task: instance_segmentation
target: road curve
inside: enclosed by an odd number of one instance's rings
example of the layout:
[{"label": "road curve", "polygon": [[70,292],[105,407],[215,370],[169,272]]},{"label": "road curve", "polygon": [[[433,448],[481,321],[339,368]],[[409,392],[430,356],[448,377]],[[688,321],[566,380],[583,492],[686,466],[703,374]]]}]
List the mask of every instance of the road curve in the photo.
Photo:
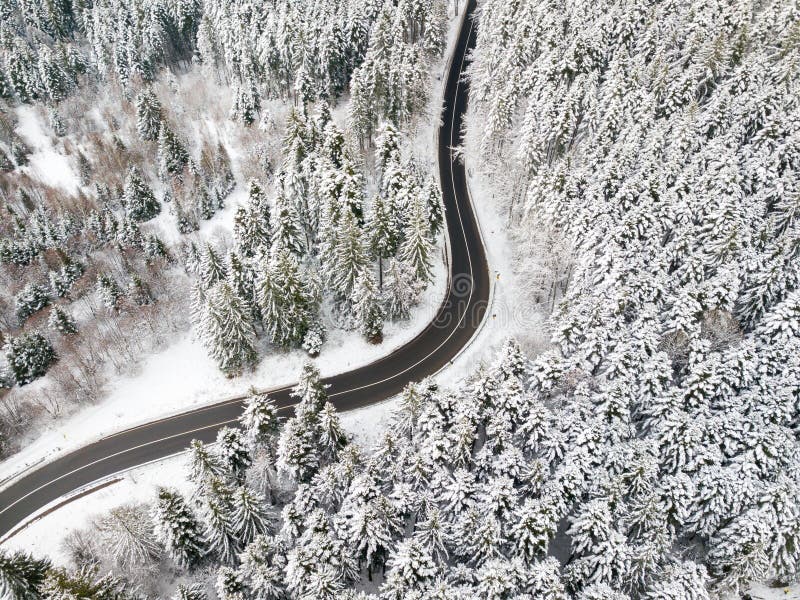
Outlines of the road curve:
[{"label": "road curve", "polygon": [[[474,47],[475,39],[471,17],[477,0],[469,0],[447,75],[441,124],[438,137],[438,157],[450,250],[450,273],[448,293],[433,322],[410,342],[383,358],[366,366],[326,379],[331,400],[339,411],[351,410],[381,401],[399,393],[406,384],[433,374],[452,360],[476,332],[484,316],[490,296],[490,276],[479,229],[468,193],[465,168],[453,155],[451,148],[462,144],[462,124],[467,105],[468,89],[462,78],[467,51]],[[235,422],[242,410],[242,399],[234,399],[122,431],[74,451],[42,466],[13,482],[0,492],[0,538],[38,510],[62,496],[113,474],[178,452],[186,448],[192,439],[213,441],[220,427]],[[272,391],[270,395],[285,415],[291,412],[292,401],[288,387]]]}]

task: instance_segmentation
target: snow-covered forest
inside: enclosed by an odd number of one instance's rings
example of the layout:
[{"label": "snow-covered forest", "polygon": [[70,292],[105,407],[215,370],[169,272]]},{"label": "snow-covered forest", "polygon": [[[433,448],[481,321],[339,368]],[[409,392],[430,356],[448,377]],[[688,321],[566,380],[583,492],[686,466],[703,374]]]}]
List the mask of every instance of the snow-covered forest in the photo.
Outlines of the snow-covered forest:
[{"label": "snow-covered forest", "polygon": [[297,348],[318,356],[331,327],[358,332],[373,344],[381,342],[386,321],[408,319],[440,256],[443,211],[438,181],[413,137],[446,43],[449,5],[445,2],[202,2],[177,0],[80,2],[11,0],[0,4],[0,189],[4,211],[0,230],[0,454],[12,451],[37,418],[55,417],[102,398],[114,374],[131,372],[139,361],[191,326],[221,371],[233,378],[247,372],[266,354]]},{"label": "snow-covered forest", "polygon": [[471,111],[481,124],[470,132],[470,143],[498,190],[517,240],[518,276],[552,313],[549,325],[554,346],[537,359],[537,395],[549,406],[571,405],[583,417],[578,440],[571,431],[564,449],[582,484],[568,522],[572,558],[563,570],[570,587],[581,591],[602,583],[636,598],[701,598],[703,587],[737,593],[752,580],[796,581],[799,567],[798,420],[800,382],[798,264],[800,57],[800,12],[793,2],[574,2],[482,1],[477,48],[471,68]]},{"label": "snow-covered forest", "polygon": [[[800,9],[795,2],[726,0],[479,0],[476,48],[472,54],[465,162],[482,189],[491,189],[514,242],[515,278],[549,317],[550,344],[532,354],[511,340],[459,384],[448,389],[428,380],[407,386],[379,443],[363,448],[348,437],[312,362],[306,363],[294,392],[295,416],[283,421],[268,395],[252,392],[238,427],[223,428],[215,444],[191,443],[187,490],[166,481],[149,503],[120,505],[67,537],[68,569],[22,552],[0,551],[0,591],[16,599],[169,598],[176,600],[722,600],[743,598],[752,584],[791,585],[800,580]],[[367,338],[379,341],[382,319],[407,317],[419,287],[426,285],[442,216],[437,183],[418,165],[403,133],[429,93],[428,67],[444,47],[446,3],[423,1],[136,3],[12,5],[3,20],[5,129],[9,221],[4,223],[3,274],[17,297],[6,312],[7,360],[17,387],[59,367],[66,342],[90,327],[124,329],[122,319],[168,306],[175,275],[192,304],[193,320],[220,368],[234,375],[255,360],[259,337],[273,346],[303,346],[313,357],[325,337],[319,317],[323,304]],[[15,132],[19,102],[47,106],[51,127],[74,131],[72,107],[109,92],[128,110],[131,121],[66,140],[86,157],[87,181],[71,199],[25,178],[25,145]],[[215,84],[232,92],[228,114],[253,152],[234,157],[210,135],[204,155],[188,148],[190,126],[166,98],[191,98],[173,73],[213,73]],[[227,245],[203,235],[203,227],[235,188],[242,194]],[[96,163],[127,158],[98,184]],[[267,105],[277,99],[289,104],[279,125]],[[344,126],[335,121],[338,96],[347,97]],[[72,73],[63,86],[47,84],[52,72]],[[176,230],[168,239],[148,230],[153,223]],[[277,127],[280,143],[255,141]],[[135,302],[147,289],[158,302]]]}]

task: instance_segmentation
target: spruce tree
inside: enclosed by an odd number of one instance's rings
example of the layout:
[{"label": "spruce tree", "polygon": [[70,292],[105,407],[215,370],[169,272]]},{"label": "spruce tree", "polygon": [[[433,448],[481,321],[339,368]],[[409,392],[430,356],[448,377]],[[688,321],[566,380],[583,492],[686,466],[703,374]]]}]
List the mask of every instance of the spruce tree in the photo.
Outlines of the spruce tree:
[{"label": "spruce tree", "polygon": [[202,316],[201,327],[204,342],[212,357],[223,372],[230,377],[240,374],[244,368],[252,366],[258,356],[255,348],[256,338],[252,320],[252,315],[245,301],[238,297],[227,282],[218,283],[208,290],[205,309]]},{"label": "spruce tree", "polygon": [[412,201],[410,208],[409,222],[404,231],[404,238],[399,251],[399,258],[412,268],[418,281],[425,285],[430,281],[432,273],[431,268],[431,259],[433,252],[433,245],[430,238],[430,229],[424,204],[421,198],[415,197]]},{"label": "spruce tree", "polygon": [[158,140],[163,118],[161,105],[151,88],[144,88],[137,96],[135,100],[137,121],[136,124],[139,135],[144,141],[154,141]]},{"label": "spruce tree", "polygon": [[199,275],[200,281],[205,289],[208,290],[215,285],[227,278],[227,269],[224,261],[217,251],[210,244],[206,244],[199,265]]},{"label": "spruce tree", "polygon": [[383,338],[384,312],[379,295],[372,277],[365,268],[357,280],[352,300],[353,311],[361,333],[371,343],[380,343]]},{"label": "spruce tree", "polygon": [[131,219],[140,222],[148,221],[160,213],[161,209],[161,205],[155,197],[151,188],[145,183],[136,167],[131,167],[128,172],[124,186],[123,197],[126,213]]},{"label": "spruce tree", "polygon": [[162,544],[171,558],[179,565],[184,568],[191,568],[199,564],[205,554],[205,544],[200,523],[182,496],[176,491],[165,488],[158,488],[157,500],[153,510],[153,519],[155,535]]},{"label": "spruce tree", "polygon": [[277,409],[273,401],[265,394],[259,394],[252,390],[245,402],[245,408],[239,420],[244,430],[246,437],[253,448],[272,450],[280,428],[279,426]]},{"label": "spruce tree", "polygon": [[174,594],[170,598],[170,600],[207,600],[207,594],[203,585],[199,583],[189,584],[190,585],[180,584],[178,585]]},{"label": "spruce tree", "polygon": [[226,469],[229,475],[241,485],[245,481],[246,471],[252,464],[252,457],[248,449],[243,435],[240,430],[229,427],[224,427],[217,433],[216,446],[217,455]]},{"label": "spruce tree", "polygon": [[58,357],[49,341],[38,332],[25,333],[17,337],[11,337],[7,339],[3,348],[7,365],[11,374],[18,385],[24,385],[44,375],[52,364]]},{"label": "spruce tree", "polygon": [[101,304],[106,307],[109,311],[117,311],[123,294],[121,289],[115,278],[106,274],[100,274],[97,279],[96,288]]},{"label": "spruce tree", "polygon": [[61,307],[57,305],[53,307],[48,319],[48,326],[53,330],[63,335],[71,335],[77,333],[77,326],[74,318]]},{"label": "spruce tree", "polygon": [[162,123],[158,137],[158,150],[159,172],[163,180],[169,176],[180,177],[184,169],[189,163],[190,159],[188,153],[174,132],[170,129],[166,123]]},{"label": "spruce tree", "polygon": [[240,549],[236,528],[233,519],[234,511],[233,492],[222,479],[213,478],[206,483],[207,488],[204,492],[203,520],[205,524],[205,538],[210,552],[217,556],[222,564],[235,564],[236,554]]},{"label": "spruce tree", "polygon": [[47,573],[51,567],[50,561],[46,559],[36,559],[24,552],[19,552],[10,553],[4,550],[0,550],[0,596],[9,600],[37,600],[43,596],[43,591],[42,587]]}]

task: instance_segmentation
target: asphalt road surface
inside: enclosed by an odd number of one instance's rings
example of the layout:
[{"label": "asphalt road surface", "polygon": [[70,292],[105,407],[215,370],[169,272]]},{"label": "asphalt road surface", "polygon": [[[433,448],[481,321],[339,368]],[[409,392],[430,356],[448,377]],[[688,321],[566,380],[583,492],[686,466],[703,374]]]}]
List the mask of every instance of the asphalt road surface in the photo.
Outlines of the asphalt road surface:
[{"label": "asphalt road surface", "polygon": [[[384,400],[399,393],[407,383],[419,380],[436,372],[451,361],[477,331],[486,311],[490,294],[489,272],[477,222],[469,199],[464,166],[454,158],[450,148],[462,143],[461,126],[467,103],[468,89],[462,78],[467,50],[474,46],[475,36],[471,16],[477,0],[470,0],[447,76],[441,125],[439,129],[438,156],[450,249],[450,275],[448,295],[431,324],[409,343],[374,363],[327,379],[331,401],[339,411],[351,410]],[[123,431],[65,455],[30,472],[0,491],[0,538],[39,509],[67,494],[116,473],[184,450],[193,438],[211,442],[221,427],[235,422],[242,410],[242,399],[236,399],[196,410]],[[290,414],[293,401],[289,396],[289,387],[269,392],[283,414]]]}]

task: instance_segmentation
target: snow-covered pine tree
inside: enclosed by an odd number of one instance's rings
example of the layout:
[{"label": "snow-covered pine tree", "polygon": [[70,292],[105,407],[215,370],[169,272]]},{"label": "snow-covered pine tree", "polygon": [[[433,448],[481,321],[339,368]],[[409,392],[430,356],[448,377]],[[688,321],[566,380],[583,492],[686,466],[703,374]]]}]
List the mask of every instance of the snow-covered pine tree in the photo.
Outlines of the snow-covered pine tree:
[{"label": "snow-covered pine tree", "polygon": [[50,342],[38,332],[29,332],[16,337],[9,337],[3,347],[6,363],[12,376],[18,385],[24,385],[44,375],[55,360],[57,356]]},{"label": "snow-covered pine tree", "polygon": [[207,600],[207,593],[204,585],[199,583],[194,583],[192,584],[179,584],[174,593],[170,598],[170,600]]},{"label": "snow-covered pine tree", "polygon": [[122,290],[114,277],[106,273],[102,273],[97,276],[96,288],[99,300],[104,307],[111,312],[115,312],[119,310],[119,305],[123,294]]},{"label": "snow-covered pine tree", "polygon": [[342,301],[352,298],[358,277],[367,264],[367,258],[362,237],[362,233],[358,225],[357,218],[351,211],[343,211],[339,221],[332,256],[329,257],[327,277],[337,295]]},{"label": "snow-covered pine tree", "polygon": [[233,502],[234,509],[233,522],[236,529],[240,543],[245,546],[251,543],[257,536],[268,532],[270,525],[265,508],[266,504],[265,498],[247,486],[243,485],[234,491]]},{"label": "snow-covered pine tree", "polygon": [[225,473],[225,468],[218,456],[199,440],[193,440],[189,445],[190,461],[189,479],[199,486],[213,478],[217,478],[222,477]]},{"label": "snow-covered pine tree", "polygon": [[252,389],[245,402],[245,408],[239,420],[244,430],[246,437],[252,448],[265,450],[271,454],[274,450],[274,446],[280,429],[279,425],[277,409],[273,401],[265,394],[259,394]]},{"label": "snow-covered pine tree", "polygon": [[159,174],[162,179],[166,180],[171,176],[179,178],[182,176],[184,170],[190,161],[189,154],[175,133],[169,127],[166,123],[162,122],[159,132],[158,139],[158,148]]},{"label": "snow-covered pine tree", "polygon": [[370,273],[365,269],[358,277],[351,302],[354,315],[363,336],[371,343],[380,343],[383,339],[384,311],[380,296]]},{"label": "snow-covered pine tree", "polygon": [[430,281],[432,274],[432,265],[433,246],[430,236],[430,225],[428,221],[426,207],[423,201],[419,196],[415,196],[411,202],[408,224],[403,233],[404,238],[399,251],[399,258],[412,268],[418,281],[425,286]]},{"label": "snow-covered pine tree", "polygon": [[256,339],[251,312],[245,301],[238,297],[225,280],[216,284],[208,290],[205,308],[200,326],[204,342],[211,356],[223,372],[230,377],[238,375],[243,369],[251,366],[255,363],[257,356],[255,344]]},{"label": "snow-covered pine tree", "polygon": [[156,199],[152,190],[144,181],[141,175],[136,167],[131,167],[128,172],[124,185],[123,198],[126,214],[132,219],[139,222],[147,221],[153,218],[161,212],[161,205]]},{"label": "snow-covered pine tree", "polygon": [[164,547],[171,558],[179,565],[184,568],[191,568],[199,564],[205,554],[205,544],[201,526],[197,518],[185,500],[177,491],[159,487],[157,494],[157,498],[152,515],[154,531],[157,539]]},{"label": "snow-covered pine tree", "polygon": [[17,552],[11,553],[0,549],[0,595],[11,600],[37,600],[42,597],[44,580],[51,566],[50,560],[45,559],[36,559],[26,552]]},{"label": "snow-covered pine tree", "polygon": [[255,286],[255,296],[259,307],[264,328],[274,344],[285,346],[290,345],[299,345],[310,327],[317,319],[319,301],[317,287],[311,279],[310,273],[301,267],[295,255],[286,249],[274,247],[271,259],[262,258]]},{"label": "snow-covered pine tree", "polygon": [[246,443],[242,432],[238,429],[227,427],[222,427],[217,434],[216,447],[216,453],[229,476],[240,485],[243,485],[246,475],[246,471],[252,464],[252,457]]},{"label": "snow-covered pine tree", "polygon": [[204,501],[202,511],[202,515],[205,526],[205,538],[209,551],[215,555],[223,565],[233,565],[236,561],[236,555],[240,549],[234,518],[233,492],[221,478],[212,478],[206,482],[203,492]]},{"label": "snow-covered pine tree", "polygon": [[15,313],[21,324],[29,317],[50,304],[51,298],[44,287],[33,283],[28,283],[23,288],[14,298]]},{"label": "snow-covered pine tree", "polygon": [[408,264],[393,258],[389,263],[386,273],[386,280],[383,290],[384,305],[386,314],[389,318],[403,320],[410,318],[411,310],[418,302],[420,292],[415,271]]},{"label": "snow-covered pine tree", "polygon": [[379,287],[383,288],[383,261],[396,255],[400,240],[399,220],[395,207],[389,198],[385,198],[382,194],[378,194],[373,200],[371,213],[367,221],[366,228],[370,251],[379,262]]},{"label": "snow-covered pine tree", "polygon": [[152,89],[148,87],[142,90],[136,97],[135,101],[137,121],[136,124],[139,135],[144,141],[154,141],[158,140],[160,130],[163,118],[161,104]]},{"label": "snow-covered pine tree", "polygon": [[53,330],[62,335],[71,335],[77,333],[77,326],[74,318],[60,306],[56,305],[52,309],[48,318],[48,326]]},{"label": "snow-covered pine tree", "polygon": [[213,286],[227,278],[227,269],[224,261],[216,249],[210,244],[206,244],[202,254],[199,266],[199,278],[205,290],[210,290]]}]

